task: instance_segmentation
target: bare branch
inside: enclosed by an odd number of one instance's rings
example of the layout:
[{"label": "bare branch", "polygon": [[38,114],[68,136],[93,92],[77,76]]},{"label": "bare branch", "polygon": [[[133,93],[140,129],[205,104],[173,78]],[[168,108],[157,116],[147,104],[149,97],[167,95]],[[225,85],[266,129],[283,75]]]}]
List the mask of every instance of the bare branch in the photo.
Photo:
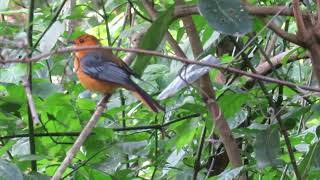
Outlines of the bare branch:
[{"label": "bare branch", "polygon": [[6,60],[5,63],[22,63],[35,62],[47,57],[55,54],[59,54],[76,51],[89,50],[97,49],[98,50],[104,50],[102,49],[109,50],[119,51],[132,52],[141,53],[155,56],[162,57],[168,59],[173,59],[182,62],[186,64],[196,64],[209,67],[234,73],[249,77],[256,79],[259,79],[263,81],[279,84],[290,87],[303,89],[304,90],[316,92],[320,92],[320,89],[318,88],[311,87],[302,85],[298,85],[294,83],[286,81],[276,79],[257,74],[251,73],[237,69],[238,68],[227,67],[222,65],[205,63],[181,57],[175,56],[165,55],[159,52],[155,51],[139,49],[128,48],[124,48],[93,46],[85,46],[81,47],[65,48],[60,49],[47,53],[41,54],[37,56],[34,56],[31,58],[26,57],[21,60],[22,59],[16,59]]},{"label": "bare branch", "polygon": [[36,108],[32,98],[31,87],[30,89],[30,84],[27,77],[22,77],[22,82],[25,89],[26,94],[28,102],[28,103],[31,113],[34,124],[36,124],[40,123],[40,122],[37,111],[36,112]]},{"label": "bare branch", "polygon": [[315,29],[319,29],[320,27],[320,0],[317,0],[317,23],[316,21]]},{"label": "bare branch", "polygon": [[303,38],[308,34],[307,29],[303,20],[302,11],[301,13],[300,6],[300,1],[298,0],[293,0],[293,12],[295,17],[298,30],[298,35],[301,35],[302,39]]},{"label": "bare branch", "polygon": [[284,39],[288,41],[298,45],[303,46],[303,42],[302,44],[298,39],[296,35],[292,34],[289,33],[283,30],[276,25],[272,22],[271,22],[266,18],[261,18],[264,23],[273,31],[279,36]]},{"label": "bare branch", "polygon": [[[248,5],[244,5],[245,9],[247,10],[249,14],[253,15],[262,16],[271,16],[275,15],[281,10],[282,10],[280,14],[278,15],[285,16],[293,16],[293,10],[291,7],[283,6],[258,6]],[[191,15],[194,15],[199,14],[199,9],[198,11],[197,5],[180,5],[175,7],[174,18],[175,19]],[[307,13],[302,13],[303,16],[307,16]]]},{"label": "bare branch", "polygon": [[[183,51],[177,42],[172,36],[169,32],[168,30],[165,35],[166,39],[172,48],[176,55],[182,57],[186,57],[185,53]],[[142,0],[144,7],[153,20],[155,20],[157,17],[157,13],[155,9],[152,6],[149,1],[146,0]]]}]

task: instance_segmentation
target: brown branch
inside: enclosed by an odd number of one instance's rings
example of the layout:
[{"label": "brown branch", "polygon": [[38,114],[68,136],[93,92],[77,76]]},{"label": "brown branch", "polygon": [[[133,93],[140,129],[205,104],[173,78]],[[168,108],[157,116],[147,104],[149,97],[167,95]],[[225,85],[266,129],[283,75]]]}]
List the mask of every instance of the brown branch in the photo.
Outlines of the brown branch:
[{"label": "brown branch", "polygon": [[[270,58],[271,65],[267,62],[264,62],[259,65],[255,68],[257,73],[260,74],[264,74],[271,70],[272,67],[270,66],[278,66],[282,61],[285,56],[289,53],[290,53],[289,51],[285,51],[285,52],[280,53],[277,55]],[[309,54],[307,54],[302,56],[300,55],[292,55],[289,57],[288,58],[288,62],[297,61],[295,60],[305,59],[310,57]]]},{"label": "brown branch", "polygon": [[[168,30],[165,35],[166,39],[172,48],[176,55],[182,57],[186,57],[185,53],[183,51],[180,47],[176,40],[175,40],[169,32]],[[152,6],[150,2],[146,0],[142,0],[144,7],[153,20],[155,20],[157,16],[157,12],[156,11]]]},{"label": "brown branch", "polygon": [[[294,16],[293,11],[294,10],[290,7],[284,6],[260,6],[248,5],[244,5],[245,8],[250,15],[263,16],[271,16],[275,15],[280,11],[279,15],[284,16]],[[191,15],[195,15],[199,14],[199,13],[197,5],[180,5],[175,7],[174,18],[175,19]],[[307,16],[308,14],[304,12],[302,14],[303,16]]]},{"label": "brown branch", "polygon": [[86,139],[90,134],[92,130],[95,126],[99,118],[103,112],[105,108],[107,102],[110,96],[109,94],[106,94],[100,101],[98,104],[96,109],[90,120],[88,122],[71,148],[67,153],[66,157],[65,158],[55,173],[51,180],[59,180],[66,169],[72,161],[72,160],[80,148],[83,144]]},{"label": "brown branch", "polygon": [[309,91],[316,92],[320,92],[320,89],[308,86],[300,85],[291,82],[280,80],[273,78],[240,70],[236,68],[228,67],[221,65],[205,63],[188,59],[186,58],[175,56],[165,55],[159,52],[155,51],[139,49],[127,48],[108,47],[94,46],[82,46],[84,47],[70,48],[64,48],[53,51],[48,53],[44,53],[37,56],[33,56],[32,58],[25,57],[22,59],[16,59],[6,60],[5,63],[22,63],[35,62],[40,60],[44,58],[55,54],[59,54],[76,51],[89,50],[97,49],[98,50],[111,50],[118,51],[133,52],[145,54],[152,55],[165,58],[168,59],[173,59],[186,64],[196,64],[213,68],[233,73],[249,77],[256,79],[259,79],[263,81],[279,84],[290,87],[298,88]]},{"label": "brown branch", "polygon": [[294,17],[295,17],[298,30],[298,35],[301,36],[302,39],[305,39],[306,35],[307,37],[308,32],[304,22],[303,19],[302,13],[300,9],[300,1],[298,0],[293,0],[293,9]]},{"label": "brown branch", "polygon": [[[211,113],[211,117],[213,122],[220,133],[220,137],[223,144],[226,150],[231,163],[233,167],[238,167],[242,166],[241,154],[237,144],[225,119],[221,110],[216,101],[215,92],[212,87],[210,77],[208,73],[202,76],[198,82],[201,90],[202,99],[203,99],[209,109],[208,109]],[[194,57],[198,57],[203,51],[203,49],[201,41],[191,16],[182,18],[182,21],[186,30],[190,43]],[[199,171],[199,165],[196,160],[194,167],[194,173],[192,179],[197,179],[197,175]],[[177,0],[177,3],[184,4],[184,0]],[[246,179],[246,176],[241,176],[241,179]]]},{"label": "brown branch", "polygon": [[284,39],[288,41],[298,45],[303,46],[303,42],[302,44],[301,41],[299,41],[296,35],[289,33],[283,30],[276,25],[272,22],[271,22],[266,18],[261,18],[262,21],[274,32],[279,36]]},{"label": "brown branch", "polygon": [[320,0],[317,0],[317,11],[316,16],[317,14],[317,21],[315,27],[315,29],[320,29]]},{"label": "brown branch", "polygon": [[[265,49],[265,54],[267,57],[271,56],[271,54],[273,50],[276,45],[277,40],[278,36],[276,33],[272,33],[270,36]],[[261,61],[259,62],[261,63],[265,62],[267,59],[266,57],[262,57]]]},{"label": "brown branch", "polygon": [[22,83],[24,87],[26,94],[28,102],[28,103],[32,117],[34,124],[36,124],[40,123],[37,111],[36,112],[36,108],[32,98],[31,87],[30,89],[30,84],[27,77],[22,77]]}]

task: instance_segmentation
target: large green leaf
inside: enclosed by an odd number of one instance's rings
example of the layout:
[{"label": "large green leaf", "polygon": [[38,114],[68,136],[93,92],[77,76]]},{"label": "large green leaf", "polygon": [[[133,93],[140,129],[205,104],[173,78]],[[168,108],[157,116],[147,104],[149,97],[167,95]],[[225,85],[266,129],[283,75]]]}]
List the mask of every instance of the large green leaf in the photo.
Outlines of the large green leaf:
[{"label": "large green leaf", "polygon": [[219,98],[218,102],[225,116],[225,118],[229,118],[235,114],[235,113],[240,112],[242,106],[248,99],[248,95],[245,93],[239,93],[228,91],[225,93]]},{"label": "large green leaf", "polygon": [[16,142],[15,140],[9,140],[4,146],[0,148],[0,156],[1,156],[9,150]]},{"label": "large green leaf", "polygon": [[302,175],[302,177],[307,177],[309,172],[313,166],[319,168],[320,166],[320,141],[318,141],[310,146],[309,151],[303,159],[299,165],[299,170]]},{"label": "large green leaf", "polygon": [[23,180],[23,175],[21,171],[14,165],[6,161],[2,160],[0,160],[0,179],[9,180]]},{"label": "large green leaf", "polygon": [[243,6],[240,2],[240,0],[199,0],[198,5],[200,11],[203,16],[208,20],[209,24],[213,26],[219,32],[231,35],[242,35],[247,33],[251,31],[252,27],[252,22],[251,18],[246,11]]},{"label": "large green leaf", "polygon": [[[160,14],[158,18],[154,21],[148,30],[143,37],[139,45],[139,48],[143,49],[152,50],[156,50],[159,45],[163,39],[165,34],[167,31],[172,20],[173,10],[174,12],[174,6],[172,6],[166,11]],[[141,76],[144,70],[150,61],[150,56],[145,55],[143,54],[139,54],[134,62],[133,61],[132,67],[135,72],[139,75]]]},{"label": "large green leaf", "polygon": [[2,69],[0,69],[0,82],[11,83],[13,83],[18,84],[20,81],[22,76],[25,76],[27,71],[26,70],[26,65],[24,64],[12,64],[7,67]]},{"label": "large green leaf", "polygon": [[277,128],[274,128],[270,127],[265,130],[263,130],[257,135],[256,140],[254,145],[255,151],[255,155],[257,162],[257,167],[259,168],[263,168],[269,165],[274,166],[279,165],[279,161],[280,145],[280,136]]}]

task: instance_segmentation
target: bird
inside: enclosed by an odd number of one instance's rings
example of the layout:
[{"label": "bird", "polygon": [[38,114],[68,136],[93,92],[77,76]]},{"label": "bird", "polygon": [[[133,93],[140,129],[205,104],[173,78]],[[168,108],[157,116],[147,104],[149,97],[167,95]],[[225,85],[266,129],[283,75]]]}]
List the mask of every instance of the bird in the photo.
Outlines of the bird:
[{"label": "bird", "polygon": [[[132,80],[131,77],[136,75],[132,69],[124,62],[118,57],[113,54],[111,50],[103,49],[90,49],[88,50],[80,50],[75,52],[74,63],[74,68],[77,76],[81,84],[87,89],[91,91],[98,92],[105,94],[111,94],[118,88],[124,88],[128,90],[133,93],[133,95],[154,112],[158,113],[164,111],[164,108],[147,93]],[[83,34],[76,38],[73,43],[75,47],[94,46],[101,45],[99,40],[95,36],[87,34]]]}]

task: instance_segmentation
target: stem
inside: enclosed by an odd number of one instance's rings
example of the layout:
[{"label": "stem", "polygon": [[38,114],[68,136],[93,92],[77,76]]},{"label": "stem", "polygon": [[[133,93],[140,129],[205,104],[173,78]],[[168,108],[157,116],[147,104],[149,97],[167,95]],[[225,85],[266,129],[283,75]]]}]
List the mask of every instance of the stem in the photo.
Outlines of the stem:
[{"label": "stem", "polygon": [[[32,113],[29,105],[28,108],[28,123],[29,135],[30,153],[31,155],[35,155],[36,153],[36,149],[34,135],[34,127]],[[30,0],[29,14],[28,21],[28,31],[27,33],[28,45],[31,50],[33,49],[33,44],[32,40],[33,28],[34,8],[35,8],[34,4],[34,0]],[[29,62],[28,65],[28,75],[27,80],[30,87],[30,93],[32,97],[32,88],[31,90],[32,84],[32,62]],[[32,160],[31,163],[31,171],[36,172],[37,172],[37,162],[34,160]],[[32,56],[32,50],[28,55],[29,58],[33,57]]]},{"label": "stem", "polygon": [[194,180],[198,179],[197,178],[198,173],[201,169],[201,162],[200,164],[202,152],[205,140],[206,132],[206,126],[204,126],[200,139],[200,144],[197,151],[196,159],[194,165],[194,172],[192,178]]}]

